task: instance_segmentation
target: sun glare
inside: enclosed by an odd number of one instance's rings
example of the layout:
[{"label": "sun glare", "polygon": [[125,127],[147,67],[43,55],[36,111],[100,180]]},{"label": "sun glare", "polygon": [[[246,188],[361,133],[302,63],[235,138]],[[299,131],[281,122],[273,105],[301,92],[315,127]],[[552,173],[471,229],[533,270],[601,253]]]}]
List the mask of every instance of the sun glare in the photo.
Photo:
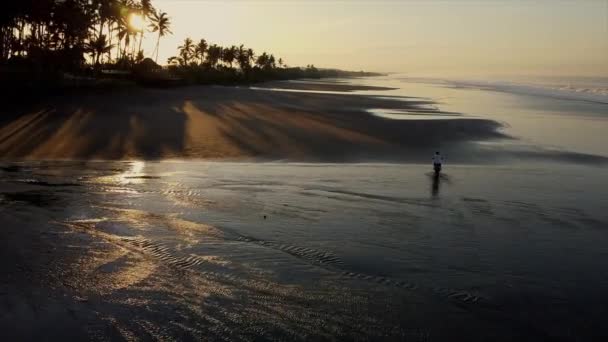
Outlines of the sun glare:
[{"label": "sun glare", "polygon": [[133,30],[140,31],[144,29],[146,23],[142,15],[134,13],[129,14],[129,24]]}]

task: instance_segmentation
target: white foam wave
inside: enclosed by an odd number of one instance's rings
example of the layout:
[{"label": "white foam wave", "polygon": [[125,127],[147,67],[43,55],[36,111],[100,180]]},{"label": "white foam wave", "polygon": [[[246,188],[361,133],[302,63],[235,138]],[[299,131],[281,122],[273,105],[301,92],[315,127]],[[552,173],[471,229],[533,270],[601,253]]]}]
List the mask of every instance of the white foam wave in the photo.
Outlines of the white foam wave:
[{"label": "white foam wave", "polygon": [[479,80],[452,80],[438,79],[402,78],[401,80],[407,82],[420,82],[436,84],[441,84],[452,87],[479,89],[485,90],[506,92],[523,95],[541,96],[557,98],[567,100],[588,101],[608,104],[608,81],[601,84],[588,85],[584,84],[560,83],[550,83],[544,84],[532,82],[489,81]]}]

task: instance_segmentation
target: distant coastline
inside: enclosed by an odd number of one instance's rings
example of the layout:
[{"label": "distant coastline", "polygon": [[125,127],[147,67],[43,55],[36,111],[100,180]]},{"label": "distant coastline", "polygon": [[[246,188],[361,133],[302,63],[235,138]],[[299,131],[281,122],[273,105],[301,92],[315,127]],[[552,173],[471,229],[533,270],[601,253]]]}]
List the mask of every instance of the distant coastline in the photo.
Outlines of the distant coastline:
[{"label": "distant coastline", "polygon": [[220,72],[216,70],[168,69],[160,69],[156,71],[135,72],[115,70],[103,70],[106,72],[93,75],[81,74],[79,75],[61,72],[36,72],[31,70],[0,67],[0,90],[6,97],[6,103],[20,104],[25,100],[34,101],[51,96],[71,94],[72,95],[81,95],[119,91],[138,88],[169,88],[198,85],[211,85],[238,86],[258,84],[275,81],[333,78],[351,78],[385,76],[385,74],[372,72],[358,71],[349,71],[334,69],[291,68],[265,72],[261,71],[251,73],[247,75],[230,72]]},{"label": "distant coastline", "polygon": [[[243,85],[275,80],[376,76],[381,74],[367,72],[317,68],[311,64],[304,67],[291,66],[282,58],[266,51],[258,52],[245,45],[221,45],[199,38],[186,37],[177,48],[176,54],[165,61],[159,61],[159,51],[164,37],[172,34],[173,20],[169,14],[154,6],[151,0],[124,1],[107,0],[90,2],[86,1],[71,2],[57,1],[17,3],[7,8],[0,21],[0,88],[7,97],[45,96],[57,92],[109,89],[137,86],[166,87],[189,85]],[[144,51],[142,44],[147,36],[156,42],[154,51]]]}]

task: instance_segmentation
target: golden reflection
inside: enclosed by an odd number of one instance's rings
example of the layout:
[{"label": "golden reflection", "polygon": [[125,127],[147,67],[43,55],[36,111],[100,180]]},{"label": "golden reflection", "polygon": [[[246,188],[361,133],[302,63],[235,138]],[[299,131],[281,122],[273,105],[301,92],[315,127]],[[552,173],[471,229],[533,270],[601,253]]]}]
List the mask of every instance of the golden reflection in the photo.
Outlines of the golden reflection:
[{"label": "golden reflection", "polygon": [[[81,256],[74,266],[77,270],[78,274],[85,275],[95,282],[97,291],[102,294],[108,294],[120,289],[128,288],[137,284],[143,281],[149,277],[155,272],[157,265],[151,262],[142,255],[131,251],[125,247],[120,238],[115,235],[106,233],[99,229],[98,224],[107,220],[105,219],[99,219],[79,220],[59,222],[65,226],[77,231],[83,231],[91,235],[102,239],[110,243],[108,246],[114,246],[111,248],[107,248],[100,250],[91,250],[87,253]],[[103,276],[103,281],[97,281],[100,274]]]},{"label": "golden reflection", "polygon": [[[120,173],[95,178],[94,183],[100,184],[115,185],[143,184],[148,178],[144,172],[146,165],[145,161],[133,161],[128,163],[128,168]],[[134,189],[126,188],[114,189],[107,189],[104,191],[123,193],[138,193]]]},{"label": "golden reflection", "polygon": [[119,182],[122,184],[143,184],[146,180],[143,173],[145,166],[145,161],[134,161],[130,163],[130,168],[118,176]]},{"label": "golden reflection", "polygon": [[[168,228],[179,234],[185,243],[184,247],[189,247],[199,244],[202,240],[206,241],[213,240],[224,240],[224,234],[221,230],[213,226],[201,223],[185,220],[180,218],[175,214],[165,215],[157,214],[150,212],[134,209],[107,207],[97,207],[108,211],[113,217],[113,221],[126,223],[129,227],[138,228],[143,228],[163,226]],[[219,263],[214,258],[214,263]]]},{"label": "golden reflection", "polygon": [[[327,322],[328,329],[341,329],[354,320],[352,307],[368,304],[368,294],[342,290],[349,280],[336,275],[334,286],[308,288],[292,282],[276,281],[272,270],[282,266],[273,263],[269,265],[272,269],[256,267],[255,263],[240,263],[240,267],[228,268],[219,256],[199,256],[192,254],[184,258],[174,259],[170,249],[143,248],[136,243],[142,236],[126,238],[100,232],[95,220],[82,220],[65,224],[85,231],[110,243],[93,253],[94,249],[88,249],[82,260],[77,262],[72,286],[83,293],[100,294],[100,298],[107,307],[105,320],[111,323],[123,336],[130,337],[142,331],[154,332],[160,322],[153,320],[160,313],[172,312],[176,314],[181,328],[194,331],[200,327],[195,322],[222,322],[235,329],[250,321],[280,329],[291,325],[297,318],[299,326],[305,327],[302,336],[310,336],[320,318],[331,317]],[[201,258],[205,263],[183,272],[176,272],[173,266],[193,257]],[[144,325],[131,325],[130,317],[120,314],[123,312],[137,312],[138,318],[151,319]],[[175,220],[181,229],[200,229],[197,225],[185,221]],[[371,295],[383,299],[388,285],[383,284]],[[370,327],[378,322],[371,319],[357,317],[360,323]],[[396,309],[388,300],[379,302],[378,307]],[[206,337],[210,331],[203,331],[199,334]],[[245,254],[235,254],[240,261]]]}]

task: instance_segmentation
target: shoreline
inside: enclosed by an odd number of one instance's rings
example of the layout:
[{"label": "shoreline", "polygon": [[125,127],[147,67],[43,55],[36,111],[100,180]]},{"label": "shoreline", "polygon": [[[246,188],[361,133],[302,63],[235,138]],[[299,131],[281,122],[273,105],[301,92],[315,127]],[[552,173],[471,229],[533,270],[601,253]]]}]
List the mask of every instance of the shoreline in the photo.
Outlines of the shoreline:
[{"label": "shoreline", "polygon": [[[134,87],[106,91],[59,95],[40,100],[21,100],[20,105],[6,105],[0,112],[0,153],[2,161],[31,160],[158,160],[170,159],[187,160],[263,162],[279,161],[317,163],[426,163],[437,148],[451,156],[450,163],[479,163],[484,164],[515,160],[536,160],[598,165],[608,164],[608,158],[602,156],[538,148],[526,150],[477,143],[515,139],[502,132],[502,124],[488,119],[460,117],[436,120],[424,116],[444,114],[439,110],[425,108],[434,101],[402,97],[395,98],[353,93],[362,90],[383,91],[387,88],[332,82],[299,81],[295,82],[283,81],[268,82],[255,87],[207,86],[189,86],[165,89]],[[380,107],[398,111],[415,111],[423,114],[411,120],[396,120],[379,117],[369,112]]]},{"label": "shoreline", "polygon": [[[326,161],[417,160],[413,153],[418,149],[429,150],[442,143],[456,143],[506,137],[497,131],[500,125],[489,120],[475,119],[400,121],[382,119],[365,111],[370,108],[385,107],[403,109],[412,109],[430,102],[413,100],[407,102],[346,93],[358,87],[347,85],[330,85],[335,90],[342,89],[345,94],[326,94],[278,92],[237,87],[192,86],[173,89],[148,89],[140,88],[101,94],[89,94],[77,97],[61,96],[17,109],[13,107],[2,113],[0,133],[0,152],[5,159],[139,159],[152,160],[168,158],[221,159],[261,158],[274,160],[283,159],[294,161]],[[319,84],[309,84],[308,88],[318,89]],[[299,83],[299,88],[306,88],[305,83]]]}]

